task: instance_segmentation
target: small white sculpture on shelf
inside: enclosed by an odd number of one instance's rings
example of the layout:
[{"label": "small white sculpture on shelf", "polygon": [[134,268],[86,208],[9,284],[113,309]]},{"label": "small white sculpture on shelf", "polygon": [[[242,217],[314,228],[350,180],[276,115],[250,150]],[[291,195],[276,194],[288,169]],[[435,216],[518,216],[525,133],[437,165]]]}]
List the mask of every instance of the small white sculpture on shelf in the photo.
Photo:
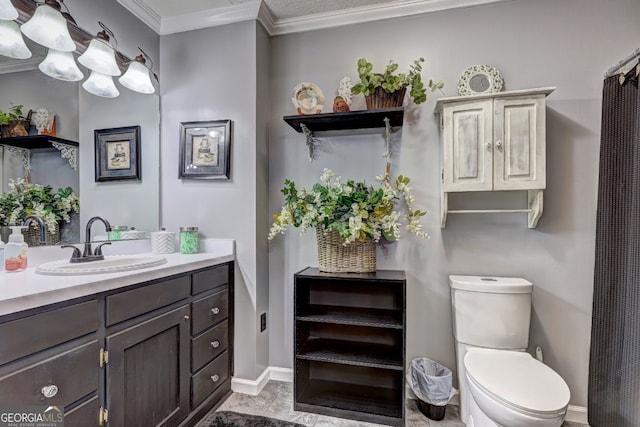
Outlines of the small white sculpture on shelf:
[{"label": "small white sculpture on shelf", "polygon": [[351,106],[352,95],[351,89],[353,85],[351,80],[349,76],[343,77],[340,81],[340,85],[338,89],[338,96],[341,96],[348,105]]},{"label": "small white sculpture on shelf", "polygon": [[45,130],[50,132],[53,126],[54,117],[55,117],[53,113],[44,108],[38,108],[33,116],[32,120],[38,131],[38,134],[41,135],[45,133]]}]

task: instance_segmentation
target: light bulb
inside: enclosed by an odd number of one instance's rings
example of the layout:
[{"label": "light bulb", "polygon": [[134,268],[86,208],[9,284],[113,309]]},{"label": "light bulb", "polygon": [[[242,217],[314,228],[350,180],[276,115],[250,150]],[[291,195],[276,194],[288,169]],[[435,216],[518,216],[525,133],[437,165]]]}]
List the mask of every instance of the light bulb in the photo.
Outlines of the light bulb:
[{"label": "light bulb", "polygon": [[39,44],[48,48],[67,52],[71,52],[75,50],[76,46],[69,33],[66,20],[60,11],[46,4],[41,4],[36,8],[35,12],[31,18],[21,26],[22,33],[30,39]]},{"label": "light bulb", "polygon": [[32,55],[31,51],[27,47],[21,34],[17,22],[5,20],[0,20],[0,54],[11,58],[20,59],[26,59],[31,57]]},{"label": "light bulb", "polygon": [[83,88],[88,92],[101,97],[112,98],[119,96],[119,92],[114,83],[112,77],[95,71],[92,71],[88,79],[82,83]]},{"label": "light bulb", "polygon": [[76,64],[72,52],[65,52],[49,49],[47,56],[39,65],[40,71],[49,76],[56,79],[66,81],[81,81],[84,76],[83,74]]}]

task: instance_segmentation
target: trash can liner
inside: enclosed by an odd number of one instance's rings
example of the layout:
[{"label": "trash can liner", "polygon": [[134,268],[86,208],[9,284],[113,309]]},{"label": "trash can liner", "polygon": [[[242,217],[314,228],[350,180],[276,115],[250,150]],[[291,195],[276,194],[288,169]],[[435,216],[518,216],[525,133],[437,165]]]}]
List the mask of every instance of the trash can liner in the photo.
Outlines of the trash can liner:
[{"label": "trash can liner", "polygon": [[443,406],[458,392],[452,387],[452,374],[451,370],[436,362],[426,358],[417,358],[412,360],[407,377],[407,381],[417,398],[432,405]]}]

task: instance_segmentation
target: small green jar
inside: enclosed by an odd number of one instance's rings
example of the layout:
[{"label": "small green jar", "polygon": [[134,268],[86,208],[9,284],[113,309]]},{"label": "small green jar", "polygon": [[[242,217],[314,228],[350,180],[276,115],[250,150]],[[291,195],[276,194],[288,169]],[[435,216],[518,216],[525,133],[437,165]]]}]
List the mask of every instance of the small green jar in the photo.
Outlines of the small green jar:
[{"label": "small green jar", "polygon": [[108,232],[108,240],[113,241],[120,240],[121,238],[121,233],[128,230],[128,226],[114,226],[110,229],[112,230]]},{"label": "small green jar", "polygon": [[191,254],[198,253],[199,244],[198,235],[198,227],[180,227],[180,254]]}]

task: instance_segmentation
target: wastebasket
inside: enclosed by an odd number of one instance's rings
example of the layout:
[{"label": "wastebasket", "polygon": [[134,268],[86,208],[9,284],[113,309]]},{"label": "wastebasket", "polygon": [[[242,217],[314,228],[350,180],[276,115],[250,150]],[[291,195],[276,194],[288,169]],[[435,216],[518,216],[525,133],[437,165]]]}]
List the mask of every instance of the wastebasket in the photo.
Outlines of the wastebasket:
[{"label": "wastebasket", "polygon": [[446,411],[446,405],[456,392],[452,385],[452,374],[451,370],[440,364],[427,358],[417,358],[412,360],[407,377],[407,381],[416,396],[418,408],[424,415],[433,420],[439,421],[444,418]]}]

